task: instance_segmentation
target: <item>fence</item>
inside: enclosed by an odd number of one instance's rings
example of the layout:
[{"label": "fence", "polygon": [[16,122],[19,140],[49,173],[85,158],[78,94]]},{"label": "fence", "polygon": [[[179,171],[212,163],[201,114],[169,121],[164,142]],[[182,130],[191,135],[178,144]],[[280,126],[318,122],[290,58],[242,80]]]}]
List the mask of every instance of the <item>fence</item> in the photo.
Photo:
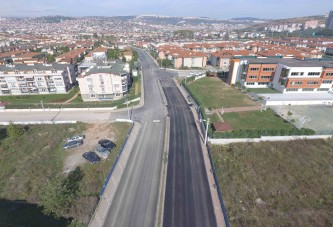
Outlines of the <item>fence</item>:
[{"label": "fence", "polygon": [[127,136],[123,144],[115,161],[111,169],[111,170],[108,175],[103,186],[99,196],[100,197],[102,196],[109,181],[116,166],[120,157],[125,146],[127,142],[129,136],[133,128],[134,124],[134,122],[128,132]]},{"label": "fence", "polygon": [[[210,163],[212,167],[212,170],[216,187],[222,210],[224,217],[226,227],[230,227],[229,221],[226,208],[224,204],[223,197],[221,189],[219,185],[218,179],[216,174],[216,170],[212,157],[210,148],[208,142],[206,145],[209,157]],[[198,108],[197,108],[199,119],[204,119],[204,115],[202,109],[198,104],[199,103],[195,96],[192,95],[188,88],[187,87],[186,82],[185,84],[183,79],[183,86],[189,94],[191,94],[192,98],[195,102],[195,103]],[[202,121],[200,125],[200,129],[201,129],[203,135],[205,135],[205,131],[206,123]]]}]

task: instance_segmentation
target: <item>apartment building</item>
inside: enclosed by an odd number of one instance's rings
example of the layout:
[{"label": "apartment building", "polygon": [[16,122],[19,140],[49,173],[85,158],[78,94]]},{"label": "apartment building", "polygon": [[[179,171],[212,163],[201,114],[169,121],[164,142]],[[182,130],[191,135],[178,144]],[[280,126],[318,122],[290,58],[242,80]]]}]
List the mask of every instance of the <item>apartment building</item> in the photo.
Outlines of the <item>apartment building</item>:
[{"label": "apartment building", "polygon": [[68,65],[60,64],[26,64],[10,65],[6,65],[0,66],[0,95],[17,95],[40,94],[65,93],[70,90],[76,81],[77,71],[77,66],[72,64]]},{"label": "apartment building", "polygon": [[89,53],[85,56],[85,61],[93,62],[94,61],[99,60],[103,61],[107,60],[107,56],[108,48],[103,47],[99,47],[97,48],[96,48]]},{"label": "apartment building", "polygon": [[316,92],[331,92],[333,88],[333,62],[321,62],[305,61],[293,60],[286,62],[282,62],[278,64],[276,70],[273,82],[273,88],[282,92],[283,93],[292,93],[305,92],[309,93]]},{"label": "apartment building", "polygon": [[248,88],[272,87],[272,83],[274,78],[274,74],[276,70],[277,64],[282,60],[279,58],[248,58],[244,59],[231,59],[230,67],[229,71],[228,84],[231,85],[235,84],[238,80],[242,86],[250,87]]},{"label": "apartment building", "polygon": [[[128,93],[129,89],[131,85],[131,79],[127,65],[120,62],[113,62],[105,64],[97,63],[88,63],[90,64],[89,68],[83,70],[79,77],[77,78],[79,85],[83,101],[95,101],[112,100],[116,100],[121,98]],[[80,67],[78,68],[84,69],[84,66]]]},{"label": "apartment building", "polygon": [[262,59],[259,58],[255,59],[232,59],[230,67],[230,71],[228,79],[228,84],[233,85],[239,81],[241,85],[250,88],[256,88],[271,87],[284,93],[299,92],[331,92],[333,88],[333,61],[315,61],[292,59],[284,59],[272,58]]},{"label": "apartment building", "polygon": [[333,29],[333,11],[330,11],[325,24],[325,28],[328,29]]}]

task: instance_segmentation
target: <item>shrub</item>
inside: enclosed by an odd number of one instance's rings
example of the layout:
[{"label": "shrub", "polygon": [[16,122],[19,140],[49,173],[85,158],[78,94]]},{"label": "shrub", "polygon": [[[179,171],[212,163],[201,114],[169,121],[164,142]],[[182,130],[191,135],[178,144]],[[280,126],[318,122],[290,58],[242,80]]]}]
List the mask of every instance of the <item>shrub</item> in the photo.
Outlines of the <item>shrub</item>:
[{"label": "shrub", "polygon": [[8,137],[13,138],[17,138],[24,134],[24,130],[21,126],[13,124],[11,121],[9,125],[7,128],[7,133]]}]

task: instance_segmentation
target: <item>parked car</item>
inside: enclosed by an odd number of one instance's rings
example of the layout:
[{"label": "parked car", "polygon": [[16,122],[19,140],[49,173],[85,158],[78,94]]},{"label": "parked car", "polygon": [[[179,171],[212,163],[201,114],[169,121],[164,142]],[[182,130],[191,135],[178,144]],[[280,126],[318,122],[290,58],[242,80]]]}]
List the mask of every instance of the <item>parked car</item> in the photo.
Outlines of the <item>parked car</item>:
[{"label": "parked car", "polygon": [[76,141],[71,141],[63,145],[63,149],[67,149],[80,146],[84,143],[83,142],[82,140],[74,140]]},{"label": "parked car", "polygon": [[98,145],[99,144],[103,147],[111,151],[112,149],[116,147],[116,144],[111,141],[107,139],[102,139],[98,141]]},{"label": "parked car", "polygon": [[68,142],[74,141],[81,140],[85,139],[85,135],[77,134],[79,135],[75,135],[67,139],[67,143]]},{"label": "parked car", "polygon": [[100,158],[95,152],[89,151],[90,152],[85,152],[82,156],[88,161],[93,164],[100,162]]},{"label": "parked car", "polygon": [[101,157],[105,159],[109,156],[110,152],[109,149],[105,148],[100,145],[97,145],[95,149],[96,153]]}]

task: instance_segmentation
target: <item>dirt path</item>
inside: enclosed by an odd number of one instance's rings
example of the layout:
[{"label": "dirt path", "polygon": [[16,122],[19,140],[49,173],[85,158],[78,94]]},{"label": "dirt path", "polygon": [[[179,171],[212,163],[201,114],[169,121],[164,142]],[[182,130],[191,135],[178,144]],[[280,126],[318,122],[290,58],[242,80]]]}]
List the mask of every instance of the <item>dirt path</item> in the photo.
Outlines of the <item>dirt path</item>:
[{"label": "dirt path", "polygon": [[64,172],[67,173],[71,171],[75,170],[75,168],[87,162],[85,160],[82,156],[82,154],[88,151],[94,151],[95,147],[98,145],[98,141],[101,139],[110,139],[112,142],[115,138],[115,134],[113,131],[111,124],[107,124],[87,124],[86,132],[82,132],[86,137],[82,146],[65,150],[66,156],[64,164]]},{"label": "dirt path", "polygon": [[140,84],[136,83],[135,86],[135,95],[139,94],[138,93],[138,85]]},{"label": "dirt path", "polygon": [[215,109],[214,112],[218,117],[222,123],[223,121],[224,123],[224,120],[220,113],[221,112],[217,109]]},{"label": "dirt path", "polygon": [[71,102],[72,101],[76,98],[77,98],[77,97],[80,93],[80,91],[78,91],[73,97],[69,99],[62,103],[62,104],[66,104]]},{"label": "dirt path", "polygon": [[[243,112],[250,111],[259,110],[262,108],[259,106],[251,106],[247,107],[238,107],[224,108],[224,113],[239,112]],[[219,110],[217,109],[214,111],[219,112]]]}]

